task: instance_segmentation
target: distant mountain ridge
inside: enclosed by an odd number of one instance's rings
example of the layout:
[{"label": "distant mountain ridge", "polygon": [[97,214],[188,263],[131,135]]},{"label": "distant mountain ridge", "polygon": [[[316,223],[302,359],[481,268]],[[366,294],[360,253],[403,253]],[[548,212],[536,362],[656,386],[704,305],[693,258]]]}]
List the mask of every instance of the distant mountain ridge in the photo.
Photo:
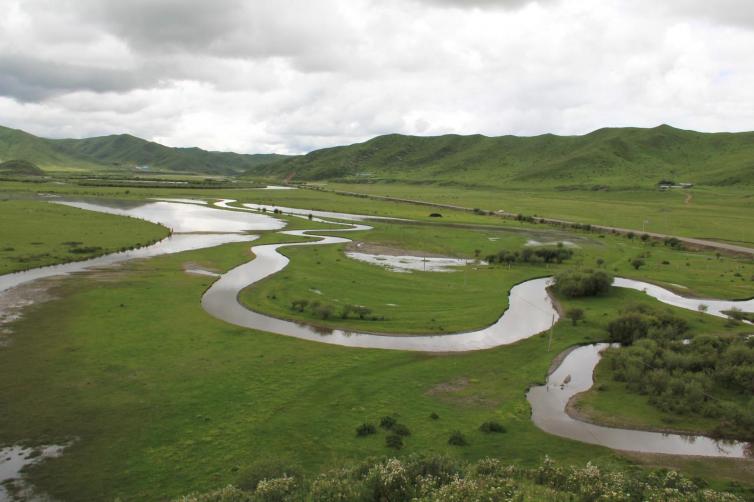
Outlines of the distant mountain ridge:
[{"label": "distant mountain ridge", "polygon": [[169,171],[232,175],[240,174],[262,165],[280,160],[287,156],[275,154],[240,154],[229,152],[218,152],[208,151],[197,148],[173,148],[126,134],[80,139],[49,139],[38,137],[23,131],[0,126],[0,162],[15,159],[25,160],[47,169],[83,169],[87,170],[132,171],[142,170],[153,171]]},{"label": "distant mountain ridge", "polygon": [[432,137],[419,137],[394,134],[377,137],[363,143],[318,150],[303,156],[293,157],[261,167],[253,172],[284,178],[293,175],[293,180],[340,180],[354,182],[388,181],[403,182],[426,182],[483,186],[528,185],[544,185],[566,188],[655,185],[661,180],[718,185],[754,184],[754,133],[703,133],[678,129],[663,125],[655,128],[614,128],[600,129],[582,136],[558,136],[550,134],[531,137],[503,136],[498,137],[449,135]]},{"label": "distant mountain ridge", "polygon": [[728,133],[701,133],[663,125],[653,128],[605,128],[580,136],[559,136],[551,134],[529,137],[510,136],[450,135],[427,137],[390,134],[376,137],[362,143],[316,150],[305,155],[245,154],[206,151],[198,148],[172,148],[126,134],[80,139],[44,139],[19,130],[0,127],[0,161],[25,160],[45,169],[74,169],[115,172],[136,172],[140,170],[167,172],[187,172],[312,181],[435,183],[471,186],[537,186],[574,189],[657,185],[661,181],[715,185],[754,185],[754,132]]}]

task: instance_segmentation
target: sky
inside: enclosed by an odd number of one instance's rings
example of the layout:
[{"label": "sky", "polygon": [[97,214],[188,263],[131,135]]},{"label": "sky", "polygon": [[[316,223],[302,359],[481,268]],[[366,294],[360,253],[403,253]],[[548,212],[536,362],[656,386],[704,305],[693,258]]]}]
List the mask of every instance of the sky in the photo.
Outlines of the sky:
[{"label": "sky", "polygon": [[451,133],[496,135],[583,134],[602,127],[669,125],[702,131],[754,131],[754,0],[739,0],[111,0],[0,0],[0,125],[22,129],[44,137],[85,137],[127,133],[172,146],[189,146],[246,153],[303,153],[320,148],[359,142],[386,133],[437,135]]}]

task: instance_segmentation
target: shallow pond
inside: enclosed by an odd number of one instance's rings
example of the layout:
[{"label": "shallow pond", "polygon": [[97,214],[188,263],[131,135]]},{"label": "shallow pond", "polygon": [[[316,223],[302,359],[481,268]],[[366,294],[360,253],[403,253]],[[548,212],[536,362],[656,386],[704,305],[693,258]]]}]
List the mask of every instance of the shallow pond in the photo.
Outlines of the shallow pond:
[{"label": "shallow pond", "polygon": [[352,259],[379,266],[394,272],[410,272],[414,271],[435,272],[451,272],[458,271],[460,267],[474,263],[474,261],[454,258],[442,257],[426,257],[402,255],[392,255],[364,253],[355,251],[346,251],[345,255]]},{"label": "shallow pond", "polygon": [[601,352],[610,345],[602,343],[579,347],[570,352],[555,371],[548,377],[546,385],[531,388],[526,395],[532,409],[532,420],[541,429],[551,434],[583,442],[600,445],[619,450],[648,453],[743,458],[751,456],[751,444],[733,441],[720,441],[702,436],[692,436],[606,427],[576,420],[566,413],[567,404],[572,397],[591,388],[593,384],[593,372],[601,357]]},{"label": "shallow pond", "polygon": [[[13,483],[16,489],[26,492],[29,488],[23,481],[23,469],[28,466],[38,463],[48,458],[52,458],[60,456],[66,446],[52,445],[33,448],[20,446],[15,446],[0,448],[0,502],[9,502],[13,499],[8,491],[3,485],[7,483]],[[25,500],[29,498],[24,497]]]}]

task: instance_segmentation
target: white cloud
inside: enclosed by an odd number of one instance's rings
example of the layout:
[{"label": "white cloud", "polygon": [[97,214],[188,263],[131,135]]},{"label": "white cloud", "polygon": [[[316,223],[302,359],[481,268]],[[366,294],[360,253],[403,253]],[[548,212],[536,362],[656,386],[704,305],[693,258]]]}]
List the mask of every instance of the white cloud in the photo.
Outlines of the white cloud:
[{"label": "white cloud", "polygon": [[754,21],[750,1],[722,0],[714,10],[705,1],[685,0],[664,3],[622,0],[525,1],[395,0],[282,0],[274,2],[147,0],[125,2],[97,0],[0,0],[0,70],[0,123],[56,138],[127,132],[171,145],[251,152],[297,152],[359,141],[387,133],[578,134],[606,126],[651,126],[663,123],[699,130],[754,130]]}]

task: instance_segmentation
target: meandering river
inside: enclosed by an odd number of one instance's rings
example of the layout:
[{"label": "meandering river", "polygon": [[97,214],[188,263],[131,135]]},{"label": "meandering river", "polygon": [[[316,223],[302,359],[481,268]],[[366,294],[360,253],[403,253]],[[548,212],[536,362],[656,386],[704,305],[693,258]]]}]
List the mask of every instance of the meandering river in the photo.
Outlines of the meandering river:
[{"label": "meandering river", "polygon": [[[252,246],[256,258],[221,275],[203,295],[201,302],[206,311],[219,319],[240,326],[297,338],[352,347],[435,352],[456,352],[485,349],[516,342],[547,330],[559,317],[547,293],[551,278],[533,279],[514,286],[509,293],[509,306],[494,325],[466,333],[426,335],[377,334],[315,328],[306,324],[283,320],[249,310],[237,301],[241,290],[285,268],[289,260],[277,251],[282,247],[326,245],[350,242],[348,238],[316,235],[322,230],[294,230],[280,233],[313,238],[308,242]],[[231,242],[251,241],[257,237],[244,232],[282,229],[284,221],[256,211],[264,207],[248,204],[243,207],[231,207],[232,200],[221,200],[211,207],[188,200],[176,200],[121,206],[79,202],[60,202],[79,208],[143,218],[172,228],[174,234],[152,246],[84,261],[46,267],[0,276],[0,292],[20,284],[41,278],[87,270],[128,260],[209,247]],[[578,440],[624,450],[690,455],[744,457],[749,447],[743,443],[727,443],[705,438],[601,427],[572,419],[564,412],[568,398],[592,386],[592,373],[604,344],[575,349],[548,379],[547,385],[530,389],[528,398],[532,406],[534,422],[546,432]],[[696,311],[700,302],[708,306],[708,313],[716,315],[733,307],[750,312],[754,311],[754,300],[742,301],[694,300],[685,298],[653,284],[618,277],[614,286],[639,290],[665,303]],[[310,214],[320,222],[327,217],[361,222],[373,216],[283,208],[287,212],[306,217]],[[370,230],[369,226],[359,223],[347,224],[332,222],[335,227],[327,233]]]}]

